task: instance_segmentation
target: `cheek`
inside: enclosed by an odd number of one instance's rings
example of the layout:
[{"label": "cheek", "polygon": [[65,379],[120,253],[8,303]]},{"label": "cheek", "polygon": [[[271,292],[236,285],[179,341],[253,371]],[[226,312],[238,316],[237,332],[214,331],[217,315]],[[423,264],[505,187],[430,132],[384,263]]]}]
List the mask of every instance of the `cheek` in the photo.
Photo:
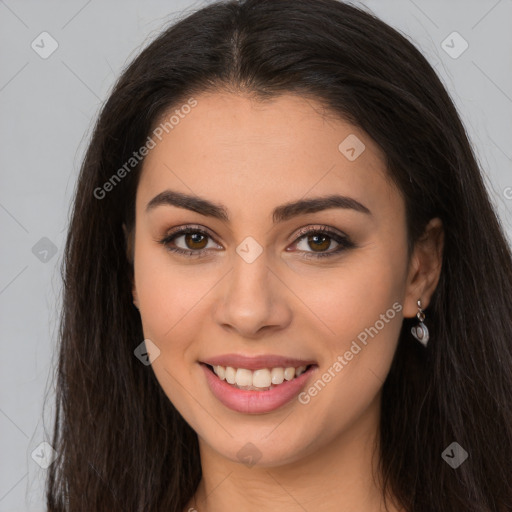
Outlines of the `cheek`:
[{"label": "cheek", "polygon": [[173,345],[184,337],[176,335],[185,328],[189,333],[198,323],[196,318],[202,307],[202,300],[214,286],[217,276],[212,272],[201,272],[202,277],[198,278],[194,265],[187,265],[177,264],[173,255],[167,252],[164,248],[142,239],[136,248],[135,259],[135,283],[140,305],[140,310],[145,336],[158,340],[163,344],[173,339]]},{"label": "cheek", "polygon": [[193,341],[198,339],[201,326],[200,318],[204,316],[205,298],[215,282],[215,277],[203,273],[205,279],[194,278],[193,266],[178,265],[171,260],[172,256],[164,249],[154,246],[141,240],[140,246],[136,246],[135,265],[135,281],[140,308],[140,312],[145,339],[150,339],[159,349],[159,355],[152,363],[151,368],[161,387],[170,400],[183,416],[192,419],[197,412],[189,394],[194,388],[189,384],[198,378],[196,365],[197,355]]},{"label": "cheek", "polygon": [[[322,350],[320,381],[304,397],[304,403],[310,400],[320,410],[333,404],[340,404],[337,414],[350,416],[358,414],[375,398],[387,375],[395,352],[402,323],[405,258],[403,254],[379,244],[366,248],[340,266],[326,270],[324,278],[317,273],[316,280],[311,274],[311,281],[316,287],[308,287],[314,293],[307,293],[308,306],[322,321],[324,326],[321,344]],[[306,278],[300,277],[302,284]]]},{"label": "cheek", "polygon": [[[355,337],[366,328],[371,326],[397,302],[402,303],[404,284],[402,263],[396,260],[392,262],[388,255],[368,250],[366,254],[360,253],[337,267],[325,269],[321,273],[317,271],[295,276],[295,280],[308,307],[323,324],[325,332],[342,347],[345,342]],[[388,316],[394,317],[393,310]]]}]

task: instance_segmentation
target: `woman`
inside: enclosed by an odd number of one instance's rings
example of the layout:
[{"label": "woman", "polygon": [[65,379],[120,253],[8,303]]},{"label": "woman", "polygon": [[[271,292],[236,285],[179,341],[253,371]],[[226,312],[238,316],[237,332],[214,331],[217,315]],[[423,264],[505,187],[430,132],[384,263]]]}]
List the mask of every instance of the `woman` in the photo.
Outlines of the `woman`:
[{"label": "woman", "polygon": [[49,511],[213,511],[221,509],[347,511],[504,511],[512,508],[512,267],[510,251],[486,191],[476,160],[454,105],[429,64],[408,40],[372,15],[335,0],[248,0],[210,4],[166,30],[127,67],[101,112],[81,170],[67,242],[64,275],[65,288],[57,387],[57,411],[53,445],[60,455],[48,471],[47,504]]}]

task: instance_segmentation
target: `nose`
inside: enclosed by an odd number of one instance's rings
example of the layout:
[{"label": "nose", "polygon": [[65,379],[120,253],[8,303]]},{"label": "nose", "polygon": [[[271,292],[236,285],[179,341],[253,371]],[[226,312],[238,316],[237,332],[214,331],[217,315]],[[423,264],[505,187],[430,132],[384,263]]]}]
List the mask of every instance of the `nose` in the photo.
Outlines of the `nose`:
[{"label": "nose", "polygon": [[257,259],[249,263],[239,256],[235,254],[232,271],[224,278],[222,286],[216,291],[220,295],[215,312],[214,319],[223,329],[235,332],[240,336],[249,339],[256,339],[262,335],[267,336],[272,332],[286,328],[292,321],[292,311],[290,305],[290,291],[283,282],[270,267],[265,249]]}]

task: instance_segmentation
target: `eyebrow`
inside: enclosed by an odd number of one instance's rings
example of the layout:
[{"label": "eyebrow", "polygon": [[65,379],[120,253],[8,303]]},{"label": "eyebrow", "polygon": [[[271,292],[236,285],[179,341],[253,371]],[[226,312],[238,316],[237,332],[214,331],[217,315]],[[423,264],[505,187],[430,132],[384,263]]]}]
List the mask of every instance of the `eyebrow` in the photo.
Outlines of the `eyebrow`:
[{"label": "eyebrow", "polygon": [[[337,195],[329,195],[329,196],[309,198],[287,203],[277,207],[273,210],[272,217],[274,224],[288,220],[299,215],[318,212],[323,210],[335,208],[351,209],[371,216],[371,211],[365,206],[356,200],[347,196]],[[165,190],[150,200],[146,206],[146,213],[159,206],[166,205],[187,209],[198,213],[202,215],[215,218],[225,222],[230,222],[229,214],[225,207],[200,197],[170,190]]]}]

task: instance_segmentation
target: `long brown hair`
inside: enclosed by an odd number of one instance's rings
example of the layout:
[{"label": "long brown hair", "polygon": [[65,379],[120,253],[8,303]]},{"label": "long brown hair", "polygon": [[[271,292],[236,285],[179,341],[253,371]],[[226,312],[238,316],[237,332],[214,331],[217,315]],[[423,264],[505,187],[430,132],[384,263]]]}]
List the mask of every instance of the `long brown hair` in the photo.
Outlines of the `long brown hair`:
[{"label": "long brown hair", "polygon": [[[473,150],[453,103],[429,63],[405,37],[369,13],[336,0],[242,0],[210,4],[168,28],[137,57],[122,74],[101,112],[80,171],[67,239],[63,269],[64,290],[59,359],[56,374],[56,413],[52,444],[59,456],[48,470],[47,503],[48,511],[182,511],[202,478],[196,435],[164,394],[150,367],[142,365],[132,352],[144,340],[139,315],[132,303],[131,288],[132,266],[127,255],[123,226],[133,229],[134,205],[140,162],[108,186],[104,186],[145,142],[157,119],[169,109],[206,90],[244,91],[264,100],[288,91],[317,100],[337,115],[365,130],[386,154],[389,175],[405,200],[409,246],[413,246],[432,216],[442,218],[445,238],[441,277],[426,314],[432,341],[425,350],[411,336],[412,319],[405,319],[391,370],[383,386],[380,456],[384,485],[408,512],[484,512],[512,510],[512,260],[505,236],[490,202]],[[454,441],[467,451],[470,457],[455,470],[440,455]]]}]

